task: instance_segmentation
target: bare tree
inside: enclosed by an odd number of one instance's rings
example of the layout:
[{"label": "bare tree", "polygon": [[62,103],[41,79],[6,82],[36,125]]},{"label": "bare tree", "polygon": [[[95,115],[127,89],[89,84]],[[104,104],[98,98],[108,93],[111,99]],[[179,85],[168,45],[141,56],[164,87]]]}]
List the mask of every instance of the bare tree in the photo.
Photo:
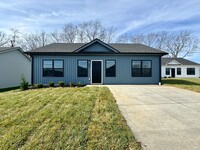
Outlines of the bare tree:
[{"label": "bare tree", "polygon": [[39,47],[44,46],[53,42],[51,41],[50,37],[51,36],[44,31],[41,31],[39,32],[29,34],[25,34],[24,33],[22,42],[21,47],[22,45],[23,49],[27,51],[28,50],[34,49]]},{"label": "bare tree", "polygon": [[72,43],[77,42],[84,43],[89,42],[97,38],[107,43],[108,43],[112,42],[115,36],[115,28],[111,26],[112,27],[107,27],[103,26],[101,22],[97,20],[92,21],[84,22],[77,25],[71,23],[65,24],[62,30],[63,31],[57,32],[59,31],[55,31],[52,33],[51,34],[53,41],[58,43],[62,42],[67,43]]},{"label": "bare tree", "polygon": [[155,33],[153,32],[145,34],[141,34],[133,35],[131,38],[131,42],[134,43],[141,43],[155,48],[162,49],[164,48],[165,42],[167,38],[168,33],[164,31],[160,31],[162,32],[155,32]]},{"label": "bare tree", "polygon": [[185,57],[193,54],[197,51],[199,43],[199,39],[193,35],[192,34],[191,32],[187,31],[182,31],[178,33],[171,33],[164,31],[160,31],[162,32],[153,32],[145,34],[138,34],[130,36],[126,33],[120,36],[120,42],[122,42],[126,43],[127,41],[133,43],[139,43],[143,44],[156,48],[164,50],[169,53],[169,56],[172,57]]},{"label": "bare tree", "polygon": [[93,21],[84,22],[78,25],[78,30],[79,30],[78,32],[80,41],[84,42],[88,42],[93,40],[97,38],[103,41],[108,43],[112,41],[115,35],[115,31],[114,27],[107,27],[103,26],[101,22],[98,20],[91,20]]},{"label": "bare tree", "polygon": [[160,31],[162,32],[157,32],[157,36],[156,40],[155,45],[154,47],[160,49],[165,49],[166,39],[167,41],[168,35],[169,33],[165,31]]},{"label": "bare tree", "polygon": [[77,32],[78,34],[77,27],[77,26],[71,23],[67,24],[65,24],[63,30],[62,34],[61,34],[63,38],[62,38],[65,42],[70,43],[74,43],[77,37]]},{"label": "bare tree", "polygon": [[150,43],[146,43],[145,40],[146,42],[145,35],[143,34],[137,34],[135,35],[134,35],[130,37],[130,41],[133,43],[140,43],[145,44],[149,46],[150,46]]},{"label": "bare tree", "polygon": [[84,43],[85,42],[84,35],[84,31],[80,30],[79,29],[77,35],[78,33],[78,40],[80,43]]},{"label": "bare tree", "polygon": [[115,34],[116,30],[112,25],[110,28],[109,26],[106,30],[106,34],[105,41],[103,42],[110,43],[114,40],[114,39],[116,35]]},{"label": "bare tree", "polygon": [[56,43],[59,43],[64,42],[62,38],[62,36],[60,32],[56,31],[55,31],[51,33],[52,41]]},{"label": "bare tree", "polygon": [[14,47],[19,44],[19,41],[18,41],[20,37],[20,35],[19,37],[20,31],[19,30],[15,28],[12,28],[10,29],[11,33],[11,37],[10,41],[11,43],[11,47]]},{"label": "bare tree", "polygon": [[[130,41],[130,35],[127,34],[129,33],[124,33],[126,34],[123,34],[117,37],[117,38],[116,42],[119,43],[129,43]],[[135,43],[135,42],[134,41],[134,43]]]},{"label": "bare tree", "polygon": [[9,42],[7,41],[9,41],[7,36],[6,33],[5,33],[2,31],[0,31],[0,47],[3,46]]},{"label": "bare tree", "polygon": [[199,39],[193,35],[192,34],[191,32],[187,31],[181,31],[180,33],[174,34],[170,34],[166,40],[166,44],[164,45],[166,46],[165,50],[169,53],[171,57],[175,57],[175,58],[180,56],[183,57],[190,56],[195,53],[198,49]]}]

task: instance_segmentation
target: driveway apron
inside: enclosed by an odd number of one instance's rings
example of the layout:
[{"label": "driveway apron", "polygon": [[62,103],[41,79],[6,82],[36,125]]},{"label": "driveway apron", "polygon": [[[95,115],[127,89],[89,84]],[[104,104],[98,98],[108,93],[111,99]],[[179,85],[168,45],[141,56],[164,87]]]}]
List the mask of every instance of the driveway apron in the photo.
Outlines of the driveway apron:
[{"label": "driveway apron", "polygon": [[198,93],[168,86],[150,85],[108,85],[109,89],[113,94],[116,99],[118,105],[121,112],[127,121],[129,127],[130,127],[136,138],[136,139],[142,143],[143,149],[154,150],[200,150],[200,93]]}]

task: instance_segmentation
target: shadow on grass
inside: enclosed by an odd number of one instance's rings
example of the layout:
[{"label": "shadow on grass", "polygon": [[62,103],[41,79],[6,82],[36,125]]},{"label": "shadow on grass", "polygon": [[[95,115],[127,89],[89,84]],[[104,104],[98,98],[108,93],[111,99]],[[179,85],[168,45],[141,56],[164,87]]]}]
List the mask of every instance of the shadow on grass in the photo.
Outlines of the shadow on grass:
[{"label": "shadow on grass", "polygon": [[199,83],[197,83],[189,81],[178,79],[164,79],[163,81],[162,79],[162,84],[173,84],[186,85],[200,85]]},{"label": "shadow on grass", "polygon": [[0,92],[5,92],[13,90],[19,89],[19,87],[12,87],[8,88],[0,89]]}]

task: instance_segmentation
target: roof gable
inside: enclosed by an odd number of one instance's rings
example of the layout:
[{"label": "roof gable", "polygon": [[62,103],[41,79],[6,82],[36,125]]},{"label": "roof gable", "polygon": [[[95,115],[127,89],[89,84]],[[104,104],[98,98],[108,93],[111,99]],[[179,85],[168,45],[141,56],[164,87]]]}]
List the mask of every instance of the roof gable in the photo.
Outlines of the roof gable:
[{"label": "roof gable", "polygon": [[162,65],[195,65],[199,66],[200,64],[197,63],[183,58],[162,58]]},{"label": "roof gable", "polygon": [[0,47],[0,54],[6,53],[9,52],[16,51],[17,50],[18,51],[28,59],[29,59],[29,62],[31,60],[30,57],[27,56],[27,54],[25,54],[23,50],[19,47]]},{"label": "roof gable", "polygon": [[86,44],[74,51],[76,53],[119,53],[119,51],[107,44],[103,42],[98,39],[96,39]]},{"label": "roof gable", "polygon": [[183,65],[181,63],[176,60],[173,60],[168,63],[166,64],[169,65]]}]

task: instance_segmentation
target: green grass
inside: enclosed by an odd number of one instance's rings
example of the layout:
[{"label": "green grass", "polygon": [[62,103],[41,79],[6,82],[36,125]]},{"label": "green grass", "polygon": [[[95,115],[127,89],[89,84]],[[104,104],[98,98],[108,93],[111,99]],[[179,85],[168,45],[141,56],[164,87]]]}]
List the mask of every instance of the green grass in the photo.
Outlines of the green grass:
[{"label": "green grass", "polygon": [[56,149],[135,149],[141,149],[140,144],[135,141],[135,139],[126,123],[117,106],[115,100],[107,87],[85,87],[83,88],[47,88],[24,91],[16,90],[0,93],[0,149]]},{"label": "green grass", "polygon": [[162,84],[165,85],[175,86],[176,87],[185,89],[193,91],[198,92],[200,93],[200,78],[165,78],[167,79],[163,78],[162,80]]}]

